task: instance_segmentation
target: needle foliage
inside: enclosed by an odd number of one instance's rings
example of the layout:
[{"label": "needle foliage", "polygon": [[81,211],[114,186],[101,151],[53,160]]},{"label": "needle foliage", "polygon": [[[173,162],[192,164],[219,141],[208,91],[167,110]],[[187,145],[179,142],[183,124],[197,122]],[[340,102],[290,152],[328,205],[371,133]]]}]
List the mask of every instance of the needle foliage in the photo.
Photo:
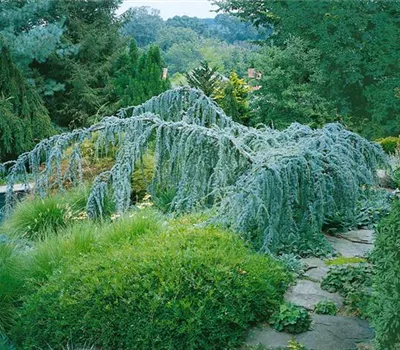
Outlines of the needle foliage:
[{"label": "needle foliage", "polygon": [[281,132],[266,127],[257,129],[244,126],[232,121],[213,101],[196,89],[180,88],[163,93],[139,106],[122,109],[117,116],[108,117],[92,127],[55,136],[40,143],[30,152],[23,154],[15,161],[2,164],[8,179],[7,209],[11,210],[13,203],[12,186],[17,177],[33,178],[35,195],[45,196],[50,189],[57,188],[62,191],[65,183],[79,184],[82,180],[82,146],[85,140],[95,137],[96,148],[105,150],[116,146],[118,150],[114,165],[95,179],[87,202],[87,212],[90,217],[102,217],[106,196],[112,196],[117,212],[121,213],[129,209],[132,189],[132,173],[140,166],[142,157],[151,149],[155,156],[155,173],[148,189],[155,199],[160,189],[174,189],[170,209],[178,214],[207,207],[214,207],[217,220],[237,231],[257,249],[266,252],[288,250],[311,251],[316,243],[324,244],[323,237],[320,232],[325,219],[337,216],[344,218],[355,216],[355,205],[365,187],[376,184],[376,167],[386,165],[386,156],[380,147],[345,129],[339,124],[329,124],[318,130],[295,123]]}]

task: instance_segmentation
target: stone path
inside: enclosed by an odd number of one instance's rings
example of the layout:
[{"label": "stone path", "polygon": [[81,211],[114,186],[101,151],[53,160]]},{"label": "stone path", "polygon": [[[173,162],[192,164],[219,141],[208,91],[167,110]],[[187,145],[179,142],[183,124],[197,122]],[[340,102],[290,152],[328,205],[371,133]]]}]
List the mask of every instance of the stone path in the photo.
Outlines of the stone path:
[{"label": "stone path", "polygon": [[[293,335],[282,332],[278,332],[269,326],[265,326],[251,330],[246,341],[246,345],[263,345],[270,349],[277,349],[287,346],[288,341],[293,338],[310,350],[350,350],[357,349],[357,344],[370,341],[375,336],[367,321],[353,317],[320,315],[312,314],[313,322],[312,330],[298,335]],[[285,293],[285,300],[313,311],[318,302],[328,300],[333,301],[339,309],[343,307],[343,299],[338,293],[330,293],[321,289],[320,284],[332,266],[328,266],[322,259],[314,258],[301,259],[306,268],[304,276]],[[339,256],[348,257],[365,257],[373,247],[375,233],[371,230],[355,230],[336,236],[327,236],[328,240]]]},{"label": "stone path", "polygon": [[312,315],[313,321],[313,330],[297,335],[292,335],[275,331],[274,329],[269,327],[261,328],[257,328],[250,331],[247,340],[247,345],[256,345],[260,344],[268,346],[271,349],[278,349],[287,346],[289,340],[294,339],[305,347],[310,350],[338,350],[357,349],[357,344],[363,341],[372,339],[374,335],[373,331],[369,327],[367,322],[354,317],[317,315]]}]

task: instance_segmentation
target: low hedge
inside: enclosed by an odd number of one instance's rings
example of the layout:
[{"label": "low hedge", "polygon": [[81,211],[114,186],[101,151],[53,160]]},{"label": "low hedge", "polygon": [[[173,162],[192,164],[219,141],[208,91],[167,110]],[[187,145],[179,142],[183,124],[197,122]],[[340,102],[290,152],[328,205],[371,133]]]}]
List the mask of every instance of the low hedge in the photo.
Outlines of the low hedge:
[{"label": "low hedge", "polygon": [[279,262],[267,256],[251,252],[237,236],[212,227],[204,228],[176,225],[174,229],[168,229],[160,234],[151,233],[139,236],[128,244],[111,246],[106,250],[78,259],[56,274],[33,295],[26,297],[13,332],[14,338],[24,349],[49,348],[60,349],[62,344],[72,342],[78,346],[91,345],[107,349],[230,349],[240,344],[248,327],[254,322],[267,320],[270,315],[279,308],[285,290],[291,278]]},{"label": "low hedge", "polygon": [[372,258],[374,265],[373,296],[370,309],[371,321],[376,333],[377,349],[400,349],[400,200],[397,200],[393,203],[390,215],[382,220],[377,227],[377,236],[375,244],[375,248],[372,254]]}]

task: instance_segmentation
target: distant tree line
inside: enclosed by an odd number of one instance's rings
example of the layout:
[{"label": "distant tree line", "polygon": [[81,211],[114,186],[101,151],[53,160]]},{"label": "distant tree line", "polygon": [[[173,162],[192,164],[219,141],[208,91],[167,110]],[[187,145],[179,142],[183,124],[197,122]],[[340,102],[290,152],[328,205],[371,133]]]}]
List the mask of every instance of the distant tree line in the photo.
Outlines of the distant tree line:
[{"label": "distant tree line", "polygon": [[[155,44],[161,48],[171,76],[177,73],[183,74],[199,66],[201,62],[206,60],[213,66],[217,66],[220,72],[229,75],[232,70],[238,71],[240,75],[244,75],[250,63],[254,60],[254,56],[259,49],[256,44],[268,37],[272,29],[268,27],[256,29],[250,23],[242,21],[231,15],[219,14],[214,18],[201,19],[196,17],[178,16],[165,20],[161,18],[159,11],[148,7],[135,7],[125,12],[122,17],[123,21],[122,32],[129,37],[134,37],[139,47],[144,47]],[[175,76],[179,80],[179,74]]]}]

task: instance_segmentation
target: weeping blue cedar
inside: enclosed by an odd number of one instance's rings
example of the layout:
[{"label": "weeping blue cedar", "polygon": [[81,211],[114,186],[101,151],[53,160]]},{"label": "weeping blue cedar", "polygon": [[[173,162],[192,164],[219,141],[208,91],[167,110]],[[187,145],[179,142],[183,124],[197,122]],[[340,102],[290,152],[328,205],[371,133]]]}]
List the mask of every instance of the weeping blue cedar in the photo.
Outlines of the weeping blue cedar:
[{"label": "weeping blue cedar", "polygon": [[[76,185],[82,182],[82,143],[96,137],[96,149],[106,149],[117,146],[118,150],[115,165],[95,179],[87,205],[87,211],[90,217],[101,216],[105,196],[110,192],[116,205],[117,212],[124,212],[130,207],[131,182],[132,174],[139,165],[144,154],[155,144],[155,172],[149,190],[153,196],[157,196],[156,188],[175,188],[171,207],[177,214],[211,206],[217,210],[216,220],[236,230],[263,252],[277,251],[286,246],[322,239],[321,229],[326,217],[353,217],[355,204],[359,198],[364,186],[376,185],[376,168],[386,164],[386,156],[380,147],[345,129],[339,124],[329,124],[317,130],[295,123],[282,132],[267,128],[253,129],[234,122],[211,100],[198,90],[181,88],[165,92],[141,105],[120,110],[117,116],[104,118],[101,122],[91,127],[55,136],[41,142],[30,152],[23,154],[15,161],[3,164],[8,177],[7,209],[11,210],[13,203],[11,190],[17,176],[28,180],[28,174],[33,174],[35,195],[45,196],[49,189],[56,187],[62,190],[64,180],[70,180]],[[60,165],[64,158],[68,160],[68,168],[63,172]]]}]

